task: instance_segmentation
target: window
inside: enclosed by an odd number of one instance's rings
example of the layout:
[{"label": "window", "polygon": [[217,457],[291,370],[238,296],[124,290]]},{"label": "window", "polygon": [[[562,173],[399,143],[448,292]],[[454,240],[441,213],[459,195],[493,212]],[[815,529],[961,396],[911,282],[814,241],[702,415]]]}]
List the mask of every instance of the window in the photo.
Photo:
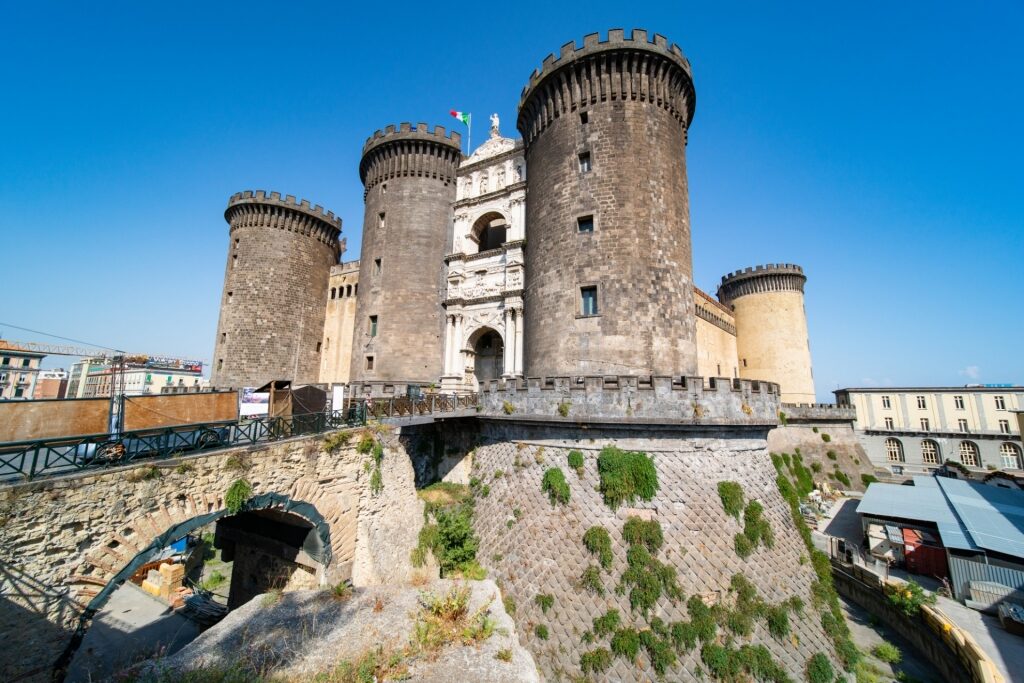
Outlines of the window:
[{"label": "window", "polygon": [[337,292],[336,288],[332,287],[330,290],[330,299],[333,300],[336,298],[336,292]]},{"label": "window", "polygon": [[237,262],[237,258],[238,258],[237,254],[233,254],[232,256],[232,260],[231,265],[232,263],[232,269],[236,268]]},{"label": "window", "polygon": [[891,403],[890,396],[886,395],[881,396],[882,404],[883,409],[891,409]]},{"label": "window", "polygon": [[924,396],[917,396],[916,399],[918,409],[927,409],[926,397]]},{"label": "window", "polygon": [[999,420],[998,423],[1000,432],[1004,434],[1010,434],[1010,426],[1008,420]]},{"label": "window", "polygon": [[964,419],[958,419],[958,431],[963,432],[969,432],[968,420]]},{"label": "window", "polygon": [[387,190],[387,184],[385,183],[384,182],[381,186],[381,194],[386,194]]},{"label": "window", "polygon": [[581,124],[586,125],[589,121],[589,117],[588,112],[581,112],[580,115],[580,120]]},{"label": "window", "polygon": [[23,388],[21,387],[16,387],[14,393],[14,397],[22,397],[24,392]]},{"label": "window", "polygon": [[351,284],[346,287],[346,297],[351,297],[353,292],[353,288]]},{"label": "window", "polygon": [[368,371],[374,371],[374,356],[365,356],[365,369]]},{"label": "window", "polygon": [[964,401],[964,397],[961,395],[955,395],[954,398],[955,409],[960,410],[965,410]]},{"label": "window", "polygon": [[233,296],[233,292],[229,291],[227,293],[227,303],[231,304]]},{"label": "window", "polygon": [[221,335],[221,341],[222,343],[226,342],[227,337],[227,333],[226,332],[222,332]]},{"label": "window", "polygon": [[356,295],[358,295],[358,284],[357,282],[354,286],[353,290],[353,294]]},{"label": "window", "polygon": [[5,366],[9,366],[11,363],[11,358],[9,357],[3,357],[2,361],[2,365]]},{"label": "window", "polygon": [[994,397],[996,409],[1002,411],[1006,410],[1005,400],[1004,396],[996,396]]},{"label": "window", "polygon": [[322,342],[317,342],[316,345],[316,353],[320,353],[321,351],[322,346]]},{"label": "window", "polygon": [[369,316],[369,336],[373,337],[377,336],[378,317],[375,315],[371,315],[373,316]]},{"label": "window", "polygon": [[884,423],[885,429],[890,430],[894,429],[894,423],[893,418],[889,417],[884,418]]},{"label": "window", "polygon": [[747,360],[745,357],[742,362],[743,362],[743,367],[747,367]]},{"label": "window", "polygon": [[22,360],[22,367],[30,367],[30,359],[26,358]]},{"label": "window", "polygon": [[921,431],[929,431],[929,420],[926,418],[921,418],[920,423]]},{"label": "window", "polygon": [[921,453],[923,462],[927,464],[939,464],[939,454],[937,442],[927,439],[922,441],[921,446]]},{"label": "window", "polygon": [[1022,462],[1021,449],[1017,445],[1010,442],[1005,442],[1000,445],[1000,454],[1003,467],[1009,469],[1023,469]]},{"label": "window", "polygon": [[579,233],[594,233],[594,220],[592,215],[577,217],[577,228]]},{"label": "window", "polygon": [[582,316],[594,316],[598,315],[597,286],[585,286],[580,288],[581,298],[581,305],[580,312]]},{"label": "window", "polygon": [[380,276],[382,269],[382,260],[379,258],[374,259],[374,275]]},{"label": "window", "polygon": [[583,173],[590,172],[592,169],[590,152],[586,152],[579,155],[579,170]]},{"label": "window", "polygon": [[893,462],[905,462],[905,458],[903,450],[902,443],[897,439],[889,438],[885,440],[885,445],[888,461]]},{"label": "window", "polygon": [[380,212],[378,215],[378,227],[380,228],[384,228],[386,224],[385,221],[385,212]]},{"label": "window", "polygon": [[223,366],[223,358],[217,360],[217,369],[218,371],[222,370]]},{"label": "window", "polygon": [[979,467],[979,453],[978,448],[973,442],[967,441],[961,441],[959,447],[959,452],[961,463],[966,466],[971,467]]}]

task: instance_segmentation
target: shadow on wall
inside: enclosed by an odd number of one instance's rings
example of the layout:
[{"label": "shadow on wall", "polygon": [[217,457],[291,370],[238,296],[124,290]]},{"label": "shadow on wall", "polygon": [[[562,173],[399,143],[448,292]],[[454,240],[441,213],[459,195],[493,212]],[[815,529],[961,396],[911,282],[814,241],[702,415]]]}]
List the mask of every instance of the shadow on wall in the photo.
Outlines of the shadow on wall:
[{"label": "shadow on wall", "polygon": [[[57,624],[75,624],[82,610],[81,606],[65,596],[22,572],[8,563],[0,561],[0,639],[7,654],[0,658],[0,681],[49,681],[56,661],[63,651],[73,632],[71,627],[62,627]],[[54,622],[47,618],[48,614],[57,614]],[[10,656],[10,653],[19,653],[17,657]]]}]

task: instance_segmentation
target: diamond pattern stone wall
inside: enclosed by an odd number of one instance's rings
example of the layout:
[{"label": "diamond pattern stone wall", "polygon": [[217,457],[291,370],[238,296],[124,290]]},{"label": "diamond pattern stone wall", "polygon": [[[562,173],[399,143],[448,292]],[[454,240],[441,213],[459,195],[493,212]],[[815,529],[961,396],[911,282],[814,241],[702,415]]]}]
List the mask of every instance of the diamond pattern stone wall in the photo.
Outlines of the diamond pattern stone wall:
[{"label": "diamond pattern stone wall", "polygon": [[[622,539],[622,526],[631,513],[659,520],[666,542],[656,557],[676,568],[684,595],[701,594],[707,603],[726,593],[732,575],[741,571],[758,589],[762,597],[773,604],[797,595],[805,601],[804,616],[790,615],[792,635],[784,641],[775,640],[758,621],[751,642],[764,644],[795,679],[802,679],[807,659],[818,651],[833,657],[832,647],[811,604],[810,587],[814,577],[805,548],[792,521],[788,506],[779,494],[763,434],[753,439],[748,432],[701,434],[695,437],[639,436],[590,430],[591,438],[554,427],[545,434],[535,428],[518,440],[507,426],[500,426],[501,433],[485,431],[474,455],[473,474],[491,489],[476,503],[475,526],[481,541],[479,559],[517,605],[515,617],[519,633],[548,680],[568,680],[580,675],[579,655],[595,646],[609,647],[606,638],[587,646],[581,637],[595,619],[615,607],[631,627],[641,630],[649,623],[631,610],[627,594],[617,595],[614,589],[626,567],[626,545]],[[652,455],[661,485],[653,501],[611,511],[598,492],[597,455],[606,443]],[[747,500],[759,499],[776,535],[774,548],[759,547],[746,561],[738,558],[733,547],[733,536],[741,531],[741,523],[723,512],[716,485],[726,479],[742,484]],[[581,543],[584,532],[593,525],[605,526],[613,541],[614,562],[610,572],[601,571],[606,593],[602,598],[578,586],[579,576],[595,560]],[[634,663],[616,657],[610,670],[592,679],[598,681],[645,681],[657,678],[643,650]],[[542,474],[550,466],[561,467],[571,488],[571,499],[567,506],[552,506],[541,487]],[[698,680],[699,646],[666,672],[666,680]],[[668,622],[688,619],[685,600],[674,603],[663,596],[652,613]],[[582,477],[567,466],[567,453],[574,448],[585,454]],[[554,605],[545,615],[533,600],[541,592],[554,595]],[[546,641],[533,634],[535,624],[546,624],[550,634]]]}]

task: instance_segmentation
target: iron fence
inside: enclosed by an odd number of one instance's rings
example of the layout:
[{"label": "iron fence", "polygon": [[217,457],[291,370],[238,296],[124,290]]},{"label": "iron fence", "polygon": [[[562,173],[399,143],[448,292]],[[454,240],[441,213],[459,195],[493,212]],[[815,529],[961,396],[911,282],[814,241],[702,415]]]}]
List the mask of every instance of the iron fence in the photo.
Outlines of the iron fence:
[{"label": "iron fence", "polygon": [[369,418],[378,419],[409,417],[475,409],[478,404],[478,394],[448,395],[441,395],[429,394],[418,398],[400,397],[360,399],[365,402],[366,413]]},{"label": "iron fence", "polygon": [[269,442],[301,435],[318,434],[337,429],[365,424],[367,417],[366,403],[359,401],[346,402],[342,410],[284,417],[265,417],[250,419],[186,425],[111,434],[97,434],[62,438],[0,443],[0,481],[29,480],[40,477],[120,465],[142,460],[154,460],[214,449]]}]

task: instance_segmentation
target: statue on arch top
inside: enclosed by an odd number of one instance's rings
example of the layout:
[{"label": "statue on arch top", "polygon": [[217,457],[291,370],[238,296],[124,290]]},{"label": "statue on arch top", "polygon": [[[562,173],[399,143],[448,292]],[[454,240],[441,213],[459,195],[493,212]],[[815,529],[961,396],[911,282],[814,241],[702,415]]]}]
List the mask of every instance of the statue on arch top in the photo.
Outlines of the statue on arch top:
[{"label": "statue on arch top", "polygon": [[491,126],[490,131],[491,138],[500,137],[499,125],[500,121],[497,113],[493,113],[490,117]]}]

